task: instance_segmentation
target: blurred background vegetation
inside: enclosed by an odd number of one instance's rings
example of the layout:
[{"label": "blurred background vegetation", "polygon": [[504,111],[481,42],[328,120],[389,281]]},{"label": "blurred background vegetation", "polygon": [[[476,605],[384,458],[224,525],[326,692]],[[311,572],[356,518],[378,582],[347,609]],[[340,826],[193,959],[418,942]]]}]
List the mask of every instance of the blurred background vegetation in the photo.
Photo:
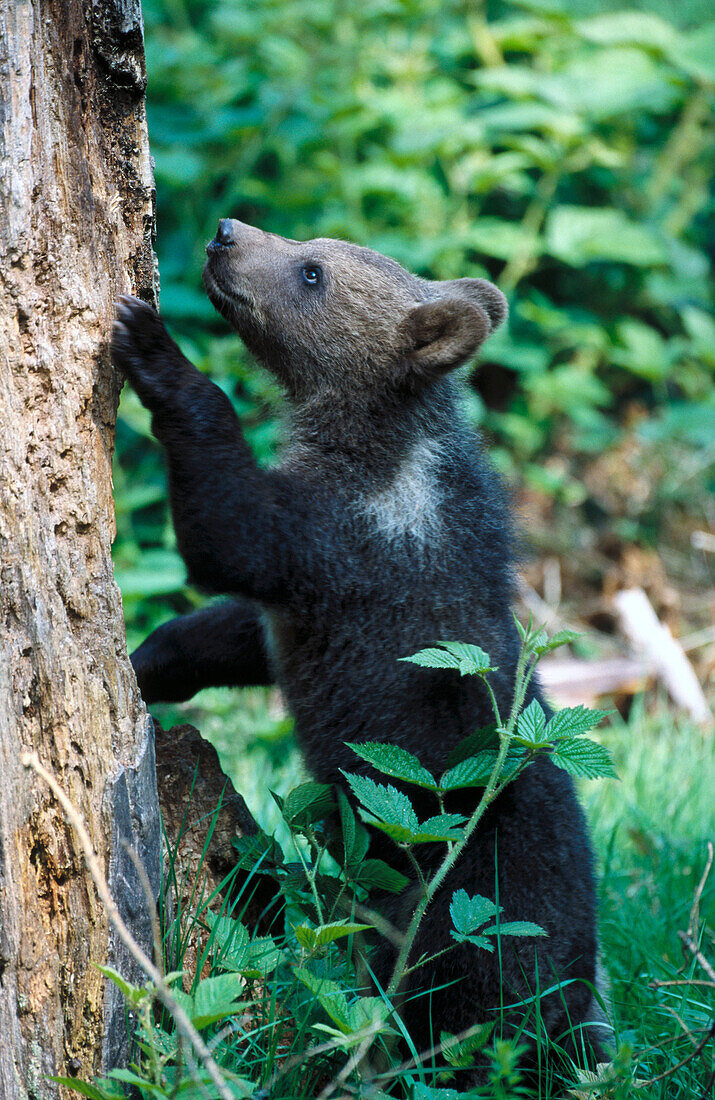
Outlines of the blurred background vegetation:
[{"label": "blurred background vegetation", "polygon": [[[187,353],[232,397],[259,462],[269,461],[280,442],[279,394],[210,305],[200,285],[205,246],[222,216],[233,216],[290,237],[342,236],[383,251],[426,277],[489,276],[510,297],[510,324],[486,344],[468,379],[468,414],[487,437],[493,458],[512,487],[528,537],[524,568],[536,589],[542,590],[541,561],[558,562],[560,603],[605,638],[612,626],[604,596],[623,583],[643,583],[659,611],[679,634],[705,626],[708,552],[691,535],[709,526],[707,479],[715,450],[713,378],[715,327],[708,311],[709,183],[715,28],[699,0],[656,0],[624,10],[610,0],[310,0],[145,0],[149,128],[156,178],[162,312]],[[136,396],[125,388],[120,409],[115,470],[117,510],[116,572],[123,594],[130,648],[161,622],[202,602],[186,585],[171,526],[162,457]],[[261,746],[249,767],[271,775],[279,760],[294,779],[297,759],[285,749],[291,728],[264,693],[205,692],[187,707],[158,710],[166,722],[188,717],[230,750],[233,773],[246,766],[245,745]]]},{"label": "blurred background vegetation", "polygon": [[[200,285],[205,247],[221,217],[233,216],[290,237],[341,236],[379,249],[426,277],[488,276],[509,295],[509,328],[488,341],[468,377],[468,411],[512,490],[528,537],[524,567],[529,584],[567,617],[591,629],[582,652],[600,651],[616,633],[608,598],[619,587],[640,583],[676,634],[701,638],[708,619],[708,529],[714,498],[707,488],[715,449],[715,326],[708,311],[713,83],[715,79],[715,24],[707,5],[696,0],[652,0],[623,9],[617,0],[310,0],[144,0],[150,141],[155,161],[162,312],[188,355],[230,394],[259,462],[269,462],[280,443],[280,394],[213,310]],[[604,950],[626,1036],[657,1050],[674,1009],[694,1028],[708,1024],[707,998],[669,1003],[679,992],[652,990],[649,977],[673,978],[682,960],[676,931],[684,927],[704,858],[704,838],[714,832],[712,743],[651,693],[602,734],[618,760],[621,783],[597,783],[586,792],[601,861]],[[170,521],[163,461],[146,413],[125,387],[117,430],[115,562],[123,595],[130,649],[160,622],[200,604],[202,596],[187,588]],[[154,708],[163,724],[191,720],[219,747],[225,766],[265,828],[277,823],[266,788],[285,790],[301,781],[301,764],[275,692],[207,690],[186,706]],[[656,1096],[696,1096],[689,1063],[677,1091],[670,1077]],[[704,675],[705,651],[695,646],[690,653]],[[713,906],[712,892],[703,897],[703,917]]]},{"label": "blurred background vegetation", "polygon": [[[489,276],[510,298],[510,325],[485,344],[479,363],[468,375],[468,412],[514,492],[529,538],[525,569],[537,589],[544,555],[559,562],[561,598],[589,625],[609,631],[602,595],[625,581],[643,584],[678,633],[704,625],[707,553],[691,535],[709,526],[707,481],[715,452],[713,377],[715,326],[708,311],[709,184],[715,27],[696,0],[660,0],[624,10],[603,0],[524,0],[488,3],[452,0],[145,0],[150,142],[156,166],[161,309],[184,349],[233,398],[259,462],[269,461],[280,442],[280,395],[216,314],[200,286],[205,247],[221,216],[233,216],[294,238],[342,236],[379,249],[426,277]],[[163,459],[136,396],[124,389],[117,432],[115,557],[131,648],[160,622],[199,603],[203,597],[188,588],[170,524]],[[239,745],[261,744],[270,775],[279,758],[294,779],[297,760],[285,751],[290,726],[263,693],[206,692],[191,706],[162,712],[166,721],[188,714],[212,737],[231,745],[234,771],[246,763]]]}]

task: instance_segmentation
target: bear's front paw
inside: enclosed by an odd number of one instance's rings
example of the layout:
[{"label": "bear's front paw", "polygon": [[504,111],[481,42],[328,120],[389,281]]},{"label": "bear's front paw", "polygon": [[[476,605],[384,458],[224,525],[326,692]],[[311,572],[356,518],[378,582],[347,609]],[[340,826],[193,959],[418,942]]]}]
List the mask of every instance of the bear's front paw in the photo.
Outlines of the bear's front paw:
[{"label": "bear's front paw", "polygon": [[136,297],[126,295],[119,298],[117,305],[117,317],[113,327],[111,348],[113,361],[118,370],[132,383],[143,403],[152,409],[174,391],[192,368],[168,333],[162,320],[153,308]]}]

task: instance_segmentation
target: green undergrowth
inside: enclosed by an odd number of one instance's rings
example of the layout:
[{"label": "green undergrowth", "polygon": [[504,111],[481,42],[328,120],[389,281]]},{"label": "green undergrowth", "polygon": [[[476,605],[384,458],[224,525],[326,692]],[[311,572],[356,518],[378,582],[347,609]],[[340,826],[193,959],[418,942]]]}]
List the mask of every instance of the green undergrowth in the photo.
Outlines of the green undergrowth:
[{"label": "green undergrowth", "polygon": [[[715,763],[710,739],[660,705],[650,713],[637,701],[627,722],[614,715],[567,707],[548,723],[535,702],[520,711],[519,701],[537,658],[566,637],[547,642],[542,632],[526,630],[513,713],[470,738],[454,753],[441,777],[430,775],[411,754],[383,745],[353,745],[356,755],[373,763],[381,783],[346,772],[359,816],[344,796],[311,781],[296,785],[283,761],[294,749],[286,726],[269,695],[229,692],[236,735],[223,763],[265,826],[272,804],[291,843],[280,846],[266,832],[238,842],[234,890],[207,896],[200,884],[176,882],[175,838],[168,838],[169,866],[162,916],[165,964],[173,996],[198,1030],[217,1064],[227,1096],[271,1100],[305,1097],[401,1097],[405,1100],[444,1100],[639,1096],[651,1100],[706,1100],[713,1066],[713,990],[694,953],[712,958],[715,893],[712,880],[701,882],[708,857],[707,840],[715,835]],[[401,1019],[398,992],[410,965],[420,964],[410,953],[421,915],[492,797],[543,751],[581,781],[601,866],[601,938],[614,1030],[614,1061],[593,1081],[560,1058],[552,1043],[541,1042],[542,1081],[530,1086],[522,1074],[520,1038],[503,1038],[499,1014],[459,1036],[440,1034],[430,1055],[415,1049]],[[123,1096],[196,1098],[220,1096],[188,1040],[181,1040],[173,1015],[158,1007],[152,986],[131,986],[107,969],[127,995],[136,1042],[133,1065],[93,1084],[72,1082],[73,1087],[98,1100]],[[500,951],[505,937],[521,936],[526,946],[545,932],[527,919],[504,924],[497,900],[455,892],[450,907],[454,941],[473,943],[474,953]],[[383,931],[369,897],[377,886],[386,891],[414,890],[414,912],[390,979],[375,986],[365,937]],[[477,647],[445,642],[412,658],[431,677],[448,667],[489,681],[489,657]],[[408,793],[417,786],[440,792],[474,786],[476,807],[471,819],[444,813],[418,822]],[[414,862],[412,884],[390,865],[370,859],[361,818],[386,834]],[[444,861],[423,879],[413,858],[423,842],[443,845]],[[538,1034],[538,1000],[524,1007],[523,1033]],[[254,889],[260,883],[273,882],[257,928]],[[200,928],[199,955],[185,974],[186,951]],[[263,736],[249,746],[243,734],[263,722]],[[481,1085],[470,1084],[469,1068],[477,1062],[484,1071]],[[213,707],[203,713],[205,730],[217,716]],[[189,895],[183,910],[176,899]]]}]

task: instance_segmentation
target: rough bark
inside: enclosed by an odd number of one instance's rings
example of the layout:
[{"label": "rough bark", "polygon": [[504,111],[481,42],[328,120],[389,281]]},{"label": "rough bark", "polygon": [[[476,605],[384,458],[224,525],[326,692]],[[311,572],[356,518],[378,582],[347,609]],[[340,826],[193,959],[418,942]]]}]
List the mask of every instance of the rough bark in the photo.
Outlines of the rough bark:
[{"label": "rough bark", "polygon": [[0,0],[0,681],[0,1096],[5,1100],[53,1097],[60,1091],[44,1075],[92,1074],[121,1058],[125,1037],[123,1013],[92,962],[126,963],[115,946],[73,834],[49,792],[19,763],[23,750],[36,750],[83,814],[115,894],[140,936],[146,940],[147,912],[135,872],[120,842],[125,839],[140,850],[153,880],[158,874],[159,839],[152,732],[127,659],[120,597],[113,579],[109,548],[114,534],[111,480],[113,433],[119,387],[106,352],[115,295],[128,290],[153,300],[153,194],[144,109],[144,67],[140,0]]},{"label": "rough bark", "polygon": [[[262,876],[250,876],[236,868],[237,854],[233,844],[234,838],[256,834],[257,826],[242,796],[238,794],[223,771],[215,748],[191,725],[176,726],[166,732],[155,722],[157,780],[162,819],[167,841],[164,863],[164,910],[167,927],[177,913],[190,914],[206,902],[217,915],[226,903],[240,896],[238,903],[242,920],[252,929],[268,934],[271,929],[265,913],[275,916],[275,886]],[[187,940],[181,963],[184,973],[184,989],[190,989],[207,937],[206,922],[195,922]]]}]

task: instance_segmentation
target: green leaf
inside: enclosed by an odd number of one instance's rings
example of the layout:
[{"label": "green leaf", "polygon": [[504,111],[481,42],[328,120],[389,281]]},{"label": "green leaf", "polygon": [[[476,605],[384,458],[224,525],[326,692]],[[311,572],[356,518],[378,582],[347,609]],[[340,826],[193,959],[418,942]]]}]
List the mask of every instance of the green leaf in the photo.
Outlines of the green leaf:
[{"label": "green leaf", "polygon": [[581,20],[576,25],[577,32],[591,42],[608,45],[618,45],[633,44],[663,50],[668,50],[677,32],[673,26],[655,14],[637,11],[619,11]]},{"label": "green leaf", "polygon": [[477,645],[454,641],[441,641],[437,644],[445,649],[457,659],[459,671],[463,675],[483,674],[489,671],[497,671],[491,666],[489,655]]},{"label": "green leaf", "polygon": [[553,763],[575,777],[594,779],[607,776],[618,778],[610,752],[603,746],[587,738],[580,737],[576,739],[560,741],[550,756]]},{"label": "green leaf", "polygon": [[466,1068],[473,1063],[473,1055],[484,1047],[494,1028],[494,1022],[487,1022],[476,1027],[474,1032],[461,1040],[446,1032],[440,1032],[440,1042],[443,1056],[447,1062],[455,1068]]},{"label": "green leaf", "polygon": [[307,925],[295,926],[294,931],[296,937],[301,946],[308,950],[314,950],[318,947],[323,947],[343,937],[362,931],[368,930],[371,925],[351,923],[347,919],[312,928]]},{"label": "green leaf", "polygon": [[225,916],[217,916],[209,911],[204,915],[212,935],[212,941],[211,948],[215,964],[223,969],[235,972],[240,972],[248,956],[249,940],[249,934],[246,928],[236,920]]},{"label": "green leaf", "polygon": [[715,84],[715,21],[711,21],[706,24],[674,38],[669,51],[670,59],[697,81]]},{"label": "green leaf", "polygon": [[445,641],[436,643],[438,647],[431,647],[420,651],[409,657],[399,659],[422,667],[437,669],[454,669],[459,671],[461,675],[482,675],[495,670],[490,664],[490,658],[480,647],[460,642]]},{"label": "green leaf", "polygon": [[465,934],[472,933],[488,920],[493,918],[502,907],[498,907],[494,902],[487,898],[477,895],[470,897],[463,888],[454,892],[450,906],[450,915],[456,931]]},{"label": "green leaf", "polygon": [[449,933],[453,939],[461,943],[469,943],[490,953],[494,951],[494,942],[481,934],[466,934],[457,932],[453,930]]},{"label": "green leaf", "polygon": [[519,715],[517,725],[518,736],[524,741],[530,744],[537,745],[545,742],[544,732],[546,725],[546,716],[538,700],[534,699]]},{"label": "green leaf", "polygon": [[480,728],[459,742],[455,748],[451,751],[447,759],[447,765],[450,769],[470,757],[479,755],[480,752],[487,750],[499,750],[499,733],[496,724],[494,724],[489,726]]},{"label": "green leaf", "polygon": [[338,789],[337,795],[342,827],[342,835],[346,866],[350,868],[359,863],[364,859],[369,847],[369,835],[366,829],[357,821],[349,801],[343,789]]},{"label": "green leaf", "polygon": [[90,1098],[90,1100],[107,1100],[111,1096],[112,1100],[116,1097],[119,1100],[124,1100],[125,1094],[123,1088],[117,1091],[113,1090],[110,1092],[104,1089],[100,1090],[94,1085],[75,1078],[56,1076],[52,1076],[48,1079],[68,1089]]},{"label": "green leaf", "polygon": [[505,935],[510,936],[541,937],[548,936],[548,933],[540,926],[532,922],[524,921],[510,921],[489,927],[482,930],[482,935]]},{"label": "green leaf", "polygon": [[418,831],[419,826],[417,817],[408,797],[391,785],[386,786],[375,782],[368,777],[343,772],[355,795],[370,815],[371,823],[382,828],[397,841],[408,840]]},{"label": "green leaf", "polygon": [[541,245],[536,234],[527,234],[521,224],[499,218],[486,216],[477,220],[467,233],[467,242],[479,253],[507,261],[516,255],[538,256],[541,250]]},{"label": "green leaf", "polygon": [[281,963],[285,957],[283,951],[277,947],[272,937],[256,937],[249,945],[247,957],[242,966],[242,973],[245,977],[253,979],[265,977],[272,973]]},{"label": "green leaf", "polygon": [[390,893],[399,893],[409,885],[409,879],[400,872],[388,865],[385,861],[378,859],[366,859],[359,865],[354,873],[354,879],[359,885],[371,890],[383,890]]},{"label": "green leaf", "polygon": [[181,591],[186,587],[187,582],[185,565],[179,554],[174,551],[161,549],[146,550],[142,553],[139,566],[124,566],[117,564],[114,571],[115,577],[124,598],[166,595]]},{"label": "green leaf", "polygon": [[356,1032],[373,1026],[378,1028],[381,1033],[385,1033],[387,1021],[391,1012],[391,1007],[378,997],[360,997],[348,1007],[348,1020],[351,1031]]},{"label": "green leaf", "polygon": [[421,823],[419,829],[414,838],[414,842],[426,842],[455,841],[460,839],[462,834],[460,827],[469,820],[466,816],[459,814],[450,814],[446,813],[432,817]]},{"label": "green leaf", "polygon": [[[447,771],[441,778],[440,783],[441,789],[445,791],[471,787],[483,787],[487,785],[496,764],[498,755],[496,751],[489,751],[480,753],[463,761]],[[516,747],[510,748],[497,780],[502,781],[513,776],[524,761],[524,752]]]},{"label": "green leaf", "polygon": [[413,1095],[413,1100],[459,1100],[462,1095],[456,1089],[433,1087],[417,1081],[414,1086]]},{"label": "green leaf", "polygon": [[331,786],[310,781],[290,791],[285,800],[282,810],[284,818],[288,824],[298,828],[326,818],[334,811],[335,807]]},{"label": "green leaf", "polygon": [[582,705],[572,708],[564,708],[556,713],[550,720],[546,726],[545,735],[546,740],[551,741],[576,737],[595,728],[605,718],[609,715],[610,711],[591,710]]},{"label": "green leaf", "polygon": [[547,245],[550,253],[567,264],[578,268],[595,260],[619,262],[644,267],[667,263],[667,254],[660,240],[644,225],[632,221],[617,208],[595,208],[572,205],[555,207],[549,216],[546,232]]},{"label": "green leaf", "polygon": [[443,650],[432,647],[422,650],[408,657],[400,658],[402,662],[412,663],[421,667],[433,669],[458,669],[459,663],[452,655]]},{"label": "green leaf", "polygon": [[241,1011],[246,1002],[239,1002],[238,999],[245,989],[245,983],[239,975],[232,973],[203,979],[199,982],[194,995],[191,1016],[192,1022],[197,1029],[201,1029],[211,1024]]},{"label": "green leaf", "polygon": [[358,744],[345,742],[356,754],[369,762],[380,771],[395,778],[401,779],[425,788],[436,790],[437,785],[432,775],[420,763],[416,757],[402,748],[396,745],[373,742]]},{"label": "green leaf", "polygon": [[294,972],[295,976],[308,988],[332,1020],[344,1034],[348,1034],[352,1031],[346,994],[335,981],[320,977],[314,974],[305,967],[295,967]]},{"label": "green leaf", "polygon": [[582,636],[582,632],[578,632],[566,629],[557,632],[546,641],[535,648],[535,652],[540,656],[553,651],[563,645],[570,644]]},{"label": "green leaf", "polygon": [[480,753],[463,761],[443,774],[440,780],[440,787],[445,791],[477,786],[486,786],[493,771],[497,760],[497,755],[495,751]]},{"label": "green leaf", "polygon": [[125,980],[119,972],[110,966],[94,964],[97,970],[116,985],[130,1004],[137,1005],[143,1000],[150,996],[149,991],[144,986],[136,986]]},{"label": "green leaf", "polygon": [[668,344],[656,329],[634,318],[626,318],[617,325],[618,336],[623,346],[613,348],[611,352],[611,361],[652,382],[663,382],[671,372],[673,364],[673,355]]}]

